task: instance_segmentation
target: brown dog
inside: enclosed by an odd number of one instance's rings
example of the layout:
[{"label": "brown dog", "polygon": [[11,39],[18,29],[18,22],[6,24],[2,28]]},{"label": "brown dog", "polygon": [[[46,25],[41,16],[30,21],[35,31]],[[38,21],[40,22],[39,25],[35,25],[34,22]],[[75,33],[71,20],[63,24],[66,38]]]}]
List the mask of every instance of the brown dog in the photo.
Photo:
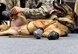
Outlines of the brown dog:
[{"label": "brown dog", "polygon": [[[46,37],[49,37],[50,33],[53,32],[53,31],[58,33],[60,37],[61,36],[66,36],[64,35],[68,34],[68,29],[69,31],[68,27],[72,27],[73,23],[74,23],[73,18],[73,13],[71,12],[69,7],[68,6],[64,6],[67,11],[68,11],[68,15],[64,17],[57,18],[53,20],[54,19],[50,19],[46,20],[47,19],[41,20],[37,20],[29,22],[26,18],[22,13],[18,13],[17,16],[13,17],[14,19],[11,20],[11,27],[8,27],[10,28],[5,31],[1,32],[0,31],[0,35],[13,34],[11,35],[23,34],[23,35],[32,33],[36,30],[40,28],[42,28],[44,31],[42,35]],[[7,25],[6,27],[8,28]]]},{"label": "brown dog", "polygon": [[[60,36],[64,36],[67,32],[68,34],[68,27],[66,26],[69,26],[70,27],[73,23],[72,19],[69,15],[65,17],[61,18],[57,18],[56,20],[47,19],[49,20],[43,19],[45,20],[38,20],[32,21],[28,23],[27,22],[27,21],[23,14],[21,13],[20,13],[15,17],[17,18],[13,18],[15,19],[11,21],[11,27],[6,26],[4,26],[8,28],[8,29],[2,32],[0,32],[0,35],[5,35],[10,34],[14,35],[23,34],[23,35],[32,33],[39,28],[43,28],[44,30],[43,36],[48,37],[50,33],[50,32],[54,31],[57,32]],[[62,22],[64,23],[59,23]],[[66,22],[66,23],[65,24],[65,22]]]}]

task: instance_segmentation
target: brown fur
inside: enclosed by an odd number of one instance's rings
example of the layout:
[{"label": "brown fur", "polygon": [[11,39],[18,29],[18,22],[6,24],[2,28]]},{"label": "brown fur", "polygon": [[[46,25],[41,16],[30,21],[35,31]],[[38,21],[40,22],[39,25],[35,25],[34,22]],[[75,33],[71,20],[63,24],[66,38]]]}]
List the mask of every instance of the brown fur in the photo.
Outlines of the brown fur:
[{"label": "brown fur", "polygon": [[[8,27],[10,28],[5,30],[7,31],[0,32],[0,35],[12,34],[13,35],[23,34],[24,35],[32,33],[37,29],[39,28],[43,28],[44,30],[43,36],[44,36],[48,37],[50,33],[50,32],[55,31],[56,32],[61,36],[66,35],[64,34],[68,33],[68,27],[71,27],[72,26],[74,22],[72,21],[74,20],[73,17],[73,13],[71,12],[69,7],[67,6],[64,7],[68,9],[65,9],[68,11],[68,15],[67,16],[58,18],[55,20],[47,19],[49,20],[43,19],[45,20],[37,20],[29,22],[25,17],[24,15],[20,13],[16,16],[15,15],[14,20],[11,20],[11,27]],[[4,25],[3,27],[5,27]],[[6,27],[7,27],[7,26],[6,25]]]},{"label": "brown fur", "polygon": [[[7,25],[3,27],[7,27],[10,28],[5,31],[1,32],[0,31],[0,35],[4,35],[9,34],[16,35],[20,34],[24,35],[32,33],[37,29],[39,28],[43,28],[44,30],[43,36],[44,36],[48,37],[49,33],[53,31],[57,32],[60,36],[62,36],[66,34],[67,32],[68,34],[68,26],[67,28],[68,24],[67,26],[68,22],[70,24],[74,23],[73,22],[70,16],[67,16],[63,18],[59,18],[56,20],[49,20],[51,19],[45,20],[47,19],[42,20],[38,20],[32,21],[29,23],[27,23],[27,21],[25,17],[23,16],[25,15],[18,14],[15,19],[11,21],[11,27],[8,27]],[[60,21],[67,22],[67,24],[66,25],[62,23],[58,22]]]}]

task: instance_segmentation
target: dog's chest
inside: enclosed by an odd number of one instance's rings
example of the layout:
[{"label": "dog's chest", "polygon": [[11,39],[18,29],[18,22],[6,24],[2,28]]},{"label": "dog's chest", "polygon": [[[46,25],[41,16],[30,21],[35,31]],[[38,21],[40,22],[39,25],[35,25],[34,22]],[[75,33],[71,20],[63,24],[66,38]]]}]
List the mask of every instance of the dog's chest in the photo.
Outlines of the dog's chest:
[{"label": "dog's chest", "polygon": [[22,20],[20,19],[15,19],[17,20],[13,20],[11,23],[11,26],[17,26],[18,27],[24,24]]}]

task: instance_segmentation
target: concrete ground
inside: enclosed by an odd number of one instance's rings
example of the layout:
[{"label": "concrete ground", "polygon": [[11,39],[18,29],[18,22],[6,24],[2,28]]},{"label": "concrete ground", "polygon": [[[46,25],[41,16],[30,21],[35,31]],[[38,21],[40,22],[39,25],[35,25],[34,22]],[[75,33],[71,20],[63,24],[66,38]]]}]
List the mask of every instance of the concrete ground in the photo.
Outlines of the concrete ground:
[{"label": "concrete ground", "polygon": [[78,48],[78,34],[69,34],[68,37],[61,37],[57,40],[48,40],[47,38],[43,38],[38,40],[34,38],[9,38],[6,36],[4,36],[0,37],[0,54],[78,54],[78,50],[77,52]]}]

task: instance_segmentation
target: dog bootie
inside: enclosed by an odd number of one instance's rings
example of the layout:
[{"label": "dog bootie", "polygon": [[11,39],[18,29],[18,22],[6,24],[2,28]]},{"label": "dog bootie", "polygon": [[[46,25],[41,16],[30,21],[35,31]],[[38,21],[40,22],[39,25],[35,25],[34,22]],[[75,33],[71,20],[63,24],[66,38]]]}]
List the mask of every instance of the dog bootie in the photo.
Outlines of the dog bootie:
[{"label": "dog bootie", "polygon": [[37,39],[41,39],[43,32],[43,30],[42,29],[38,29],[34,31],[34,37]]},{"label": "dog bootie", "polygon": [[50,40],[54,40],[59,39],[59,34],[57,32],[53,31],[49,34],[48,40],[49,39]]}]

